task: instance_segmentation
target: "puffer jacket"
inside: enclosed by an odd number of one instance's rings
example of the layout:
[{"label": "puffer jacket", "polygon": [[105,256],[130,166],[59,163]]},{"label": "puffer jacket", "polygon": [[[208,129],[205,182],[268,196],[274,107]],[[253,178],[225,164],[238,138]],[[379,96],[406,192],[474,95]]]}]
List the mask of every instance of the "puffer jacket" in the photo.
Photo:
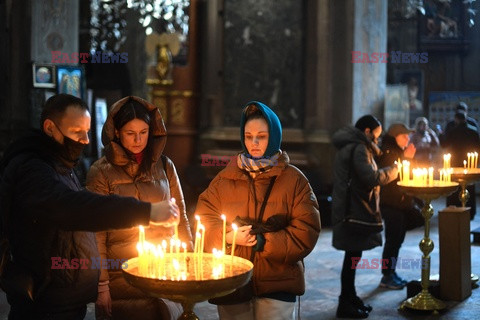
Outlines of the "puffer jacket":
[{"label": "puffer jacket", "polygon": [[[162,154],[166,141],[166,130],[160,113],[156,107],[144,100],[137,97],[126,97],[120,100],[113,105],[107,118],[102,133],[102,141],[105,147],[105,155],[93,164],[87,176],[87,189],[102,194],[116,194],[124,196],[131,196],[146,202],[158,202],[174,197],[180,209],[181,219],[179,226],[179,238],[190,247],[192,246],[190,227],[187,219],[183,194],[180,183],[174,164],[170,159],[166,158],[166,168],[163,167]],[[120,108],[127,102],[129,98],[133,98],[143,104],[150,112],[152,121],[150,134],[154,137],[146,148],[153,147],[151,169],[149,175],[139,169],[139,164],[127,154],[125,150],[115,138],[115,131],[113,123],[113,118]],[[143,293],[129,285],[123,278],[119,270],[110,270],[102,269],[100,281],[104,282],[108,280],[112,299],[112,308],[118,318],[118,310],[122,310],[122,317],[127,318],[142,310],[146,314],[155,314],[155,310],[149,310],[158,307]],[[98,249],[102,259],[128,259],[138,256],[136,246],[139,234],[138,227],[127,229],[96,233]],[[146,240],[155,243],[171,237],[174,233],[174,228],[167,228],[159,226],[151,226],[145,229]]]},{"label": "puffer jacket", "polygon": [[[281,214],[287,216],[288,226],[280,231],[264,233],[266,241],[263,252],[255,252],[254,259],[253,283],[255,294],[260,295],[281,291],[301,295],[305,292],[304,269],[301,261],[313,250],[320,232],[320,221],[317,200],[305,176],[295,167],[289,164],[289,157],[284,151],[279,157],[277,165],[270,170],[252,178],[246,170],[242,170],[238,167],[236,158],[214,178],[207,189],[200,195],[196,210],[206,230],[205,243],[205,252],[212,252],[213,248],[222,249],[222,241],[223,225],[220,214],[225,214],[227,225],[231,224],[236,216],[256,220],[271,178],[277,176],[266,206],[262,222],[275,215]],[[237,246],[234,254],[249,260],[253,247]]]},{"label": "puffer jacket", "polygon": [[[382,244],[381,232],[366,236],[353,233],[341,223],[347,215],[357,215],[368,214],[378,216],[381,222],[379,202],[380,185],[385,185],[397,178],[397,167],[391,166],[379,169],[373,157],[381,152],[378,147],[369,140],[364,133],[355,127],[350,126],[341,129],[333,135],[332,142],[338,150],[334,161],[334,183],[332,195],[332,213],[333,233],[332,244],[336,249],[348,251],[361,251],[371,249]],[[350,199],[347,199],[347,186],[351,177]],[[350,200],[349,213],[346,204]]]}]

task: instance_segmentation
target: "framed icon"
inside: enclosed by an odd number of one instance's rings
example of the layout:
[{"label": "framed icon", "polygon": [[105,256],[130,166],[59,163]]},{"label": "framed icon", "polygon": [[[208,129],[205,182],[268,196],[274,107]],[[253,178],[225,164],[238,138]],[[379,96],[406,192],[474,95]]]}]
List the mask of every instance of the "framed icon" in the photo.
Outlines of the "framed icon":
[{"label": "framed icon", "polygon": [[58,93],[64,93],[72,95],[82,99],[84,98],[84,91],[85,74],[83,66],[67,65],[58,65],[56,68],[57,79],[58,83],[57,90]]},{"label": "framed icon", "polygon": [[55,88],[56,82],[55,65],[51,64],[41,64],[33,63],[32,67],[33,75],[33,87],[38,88]]}]

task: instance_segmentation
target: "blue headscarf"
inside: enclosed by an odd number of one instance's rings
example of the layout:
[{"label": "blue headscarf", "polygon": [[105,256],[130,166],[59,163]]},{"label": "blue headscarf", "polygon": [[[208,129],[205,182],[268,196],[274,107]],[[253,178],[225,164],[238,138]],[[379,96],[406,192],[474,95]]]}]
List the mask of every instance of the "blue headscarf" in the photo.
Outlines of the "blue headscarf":
[{"label": "blue headscarf", "polygon": [[280,149],[281,142],[282,138],[282,127],[279,119],[277,115],[269,107],[262,103],[257,101],[251,101],[245,105],[241,117],[240,127],[241,133],[241,141],[242,147],[245,153],[249,153],[245,145],[244,138],[245,127],[246,119],[246,107],[252,104],[256,106],[261,112],[265,118],[269,128],[269,140],[267,148],[262,158],[274,156]]}]

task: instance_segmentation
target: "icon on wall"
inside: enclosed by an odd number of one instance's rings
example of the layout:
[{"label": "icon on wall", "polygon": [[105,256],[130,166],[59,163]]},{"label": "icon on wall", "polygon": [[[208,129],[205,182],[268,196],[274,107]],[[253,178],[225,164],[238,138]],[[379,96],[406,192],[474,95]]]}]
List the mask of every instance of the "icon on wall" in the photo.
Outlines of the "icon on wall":
[{"label": "icon on wall", "polygon": [[59,65],[56,69],[58,85],[57,88],[58,93],[64,93],[72,95],[83,99],[84,91],[84,85],[85,79],[84,74],[84,70],[82,66],[63,65]]},{"label": "icon on wall", "polygon": [[55,88],[56,84],[55,77],[55,66],[51,64],[40,64],[34,63],[32,67],[33,75],[33,87],[38,88]]}]

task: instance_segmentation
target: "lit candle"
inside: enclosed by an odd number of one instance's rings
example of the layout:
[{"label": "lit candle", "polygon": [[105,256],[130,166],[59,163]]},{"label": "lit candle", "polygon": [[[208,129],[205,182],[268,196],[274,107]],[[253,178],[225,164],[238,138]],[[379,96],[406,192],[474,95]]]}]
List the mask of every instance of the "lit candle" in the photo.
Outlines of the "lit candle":
[{"label": "lit candle", "polygon": [[182,246],[184,254],[184,260],[186,264],[187,252],[187,248],[186,243],[182,242]]},{"label": "lit candle", "polygon": [[141,247],[143,248],[145,243],[145,231],[143,226],[141,225],[139,225],[139,242]]},{"label": "lit candle", "polygon": [[433,171],[434,171],[433,167],[431,167],[428,169],[429,177],[429,186],[433,186]]},{"label": "lit candle", "polygon": [[197,253],[198,251],[199,244],[197,242],[197,235],[199,234],[200,218],[198,215],[195,215],[195,219],[197,220],[196,225],[195,238],[194,249],[195,247],[194,253]]},{"label": "lit candle", "polygon": [[464,168],[465,170],[467,167],[467,161],[465,160],[463,160]]},{"label": "lit candle", "polygon": [[236,241],[237,232],[238,228],[236,224],[234,223],[232,223],[233,235],[232,247],[231,256],[233,259],[235,249]]},{"label": "lit candle", "polygon": [[221,218],[223,221],[223,226],[222,243],[222,250],[225,254],[226,246],[226,216],[223,214],[222,213]]},{"label": "lit candle", "polygon": [[399,180],[400,182],[403,181],[402,176],[402,165],[399,157],[398,160],[393,163],[397,165],[397,168]]},{"label": "lit candle", "polygon": [[475,158],[474,163],[474,168],[477,168],[478,162],[478,153],[476,152],[474,152],[474,160]]},{"label": "lit candle", "polygon": [[467,168],[470,169],[471,165],[471,153],[467,153],[467,160],[468,158],[467,164]]},{"label": "lit candle", "polygon": [[200,226],[202,234],[201,243],[201,247],[200,251],[201,255],[203,255],[204,249],[205,233],[205,227],[202,225]]}]

